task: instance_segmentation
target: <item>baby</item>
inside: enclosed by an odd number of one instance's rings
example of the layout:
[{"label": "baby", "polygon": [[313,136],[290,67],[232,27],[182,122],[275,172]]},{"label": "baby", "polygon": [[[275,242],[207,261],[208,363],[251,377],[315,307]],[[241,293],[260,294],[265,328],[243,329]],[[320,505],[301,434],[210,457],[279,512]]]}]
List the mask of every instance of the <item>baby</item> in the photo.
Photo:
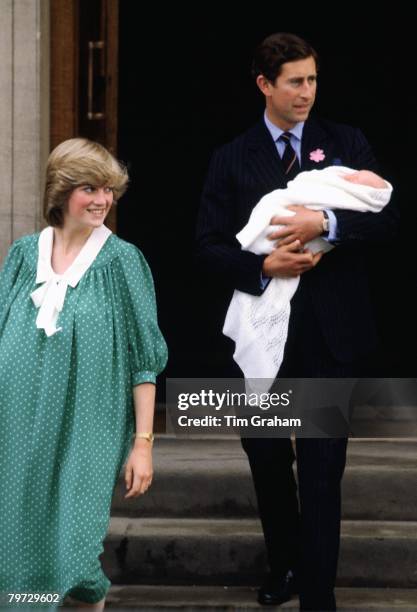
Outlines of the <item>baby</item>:
[{"label": "baby", "polygon": [[352,183],[359,184],[366,186],[371,187],[378,189],[383,189],[388,187],[389,185],[384,179],[375,173],[371,171],[365,170],[361,170],[348,174],[342,174],[340,175],[343,179]]},{"label": "baby", "polygon": [[[295,212],[286,208],[290,205],[303,205],[313,210],[334,209],[346,209],[361,212],[378,212],[381,208],[381,201],[391,194],[392,188],[390,184],[374,172],[363,170],[358,171],[342,166],[331,166],[320,170],[313,170],[299,173],[294,180],[290,181],[285,189],[278,189],[264,196],[253,209],[248,223],[236,236],[243,248],[256,254],[269,254],[277,245],[277,241],[273,242],[267,238],[272,232],[277,230],[280,226],[269,224],[273,216],[293,216]],[[329,243],[321,238],[317,238],[306,245],[313,253],[322,250],[326,252],[333,248]]]},{"label": "baby", "polygon": [[[376,173],[366,170],[355,170],[341,166],[331,166],[320,170],[313,170],[299,173],[295,179],[289,182],[286,189],[278,189],[264,196],[253,209],[247,225],[236,235],[243,249],[258,254],[268,254],[277,246],[277,242],[269,239],[270,234],[280,228],[270,224],[274,216],[291,216],[297,213],[287,207],[301,205],[313,210],[346,210],[377,213],[389,202],[393,187]],[[247,379],[269,379],[270,384],[265,382],[265,389],[270,387],[279,370],[282,361],[287,334],[291,300],[299,284],[299,277],[286,278],[274,276],[261,296],[255,296],[235,290],[230,304],[222,332],[235,341],[234,358]],[[334,246],[320,236],[303,245],[313,253],[330,251]]]}]

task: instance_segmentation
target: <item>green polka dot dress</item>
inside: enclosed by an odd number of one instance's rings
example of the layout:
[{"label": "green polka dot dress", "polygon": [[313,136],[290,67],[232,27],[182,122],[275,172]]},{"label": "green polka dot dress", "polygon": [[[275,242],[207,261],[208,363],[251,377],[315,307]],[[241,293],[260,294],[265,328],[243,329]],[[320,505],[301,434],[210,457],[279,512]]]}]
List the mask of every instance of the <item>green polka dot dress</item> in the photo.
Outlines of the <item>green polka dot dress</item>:
[{"label": "green polka dot dress", "polygon": [[23,237],[12,245],[0,276],[0,592],[58,593],[92,603],[103,599],[109,586],[98,559],[109,522],[111,500],[117,478],[129,452],[135,424],[132,387],[143,382],[155,382],[156,375],[164,368],[167,357],[166,345],[157,325],[152,276],[144,258],[137,248],[113,235],[109,236],[96,257],[75,287],[68,286],[63,307],[58,319],[60,331],[49,337],[35,326],[38,312],[30,296],[36,288],[39,234]]}]

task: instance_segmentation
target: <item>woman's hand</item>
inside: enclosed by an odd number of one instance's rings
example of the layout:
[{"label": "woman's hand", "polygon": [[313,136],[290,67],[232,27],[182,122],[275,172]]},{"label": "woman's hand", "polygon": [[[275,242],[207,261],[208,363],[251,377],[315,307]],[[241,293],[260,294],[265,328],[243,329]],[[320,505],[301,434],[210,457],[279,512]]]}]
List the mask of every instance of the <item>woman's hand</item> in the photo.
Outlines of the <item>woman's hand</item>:
[{"label": "woman's hand", "polygon": [[137,439],[130,453],[125,469],[125,479],[126,487],[128,491],[124,498],[137,497],[147,491],[152,481],[153,472],[152,455],[152,445],[149,441],[141,439]]}]

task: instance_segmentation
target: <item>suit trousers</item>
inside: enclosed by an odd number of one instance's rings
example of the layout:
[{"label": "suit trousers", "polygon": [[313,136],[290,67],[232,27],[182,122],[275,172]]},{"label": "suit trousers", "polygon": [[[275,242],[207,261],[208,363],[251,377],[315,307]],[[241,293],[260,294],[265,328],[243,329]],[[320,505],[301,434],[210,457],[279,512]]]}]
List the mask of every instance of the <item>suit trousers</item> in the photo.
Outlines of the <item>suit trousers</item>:
[{"label": "suit trousers", "polygon": [[[337,570],[340,536],[341,506],[341,484],[346,460],[347,438],[296,438],[296,451],[299,500],[297,496],[297,487],[293,472],[294,453],[291,440],[284,438],[242,438],[242,445],[248,456],[258,503],[271,573],[279,578],[290,569],[296,570],[299,577],[301,610],[336,610],[334,588]],[[361,375],[359,364],[342,364],[337,362],[328,350],[314,312],[307,272],[302,279],[298,289],[292,300],[288,336],[282,365],[279,374],[281,378],[357,377]]]}]

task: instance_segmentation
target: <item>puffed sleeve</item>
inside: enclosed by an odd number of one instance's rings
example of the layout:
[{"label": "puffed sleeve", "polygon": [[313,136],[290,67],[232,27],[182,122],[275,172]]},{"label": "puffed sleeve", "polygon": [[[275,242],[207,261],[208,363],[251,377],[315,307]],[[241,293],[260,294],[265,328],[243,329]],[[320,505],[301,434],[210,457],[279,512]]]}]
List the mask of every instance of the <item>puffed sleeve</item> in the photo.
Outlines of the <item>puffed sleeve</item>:
[{"label": "puffed sleeve", "polygon": [[133,385],[149,382],[155,383],[156,377],[165,367],[167,360],[167,346],[158,326],[155,297],[154,285],[150,269],[142,253],[133,245],[126,243],[120,261],[124,278],[123,289],[123,305],[128,335],[131,376]]},{"label": "puffed sleeve", "polygon": [[2,316],[3,312],[16,290],[16,288],[19,283],[19,277],[22,265],[24,259],[23,252],[18,241],[16,241],[10,248],[0,272],[0,317]]}]

